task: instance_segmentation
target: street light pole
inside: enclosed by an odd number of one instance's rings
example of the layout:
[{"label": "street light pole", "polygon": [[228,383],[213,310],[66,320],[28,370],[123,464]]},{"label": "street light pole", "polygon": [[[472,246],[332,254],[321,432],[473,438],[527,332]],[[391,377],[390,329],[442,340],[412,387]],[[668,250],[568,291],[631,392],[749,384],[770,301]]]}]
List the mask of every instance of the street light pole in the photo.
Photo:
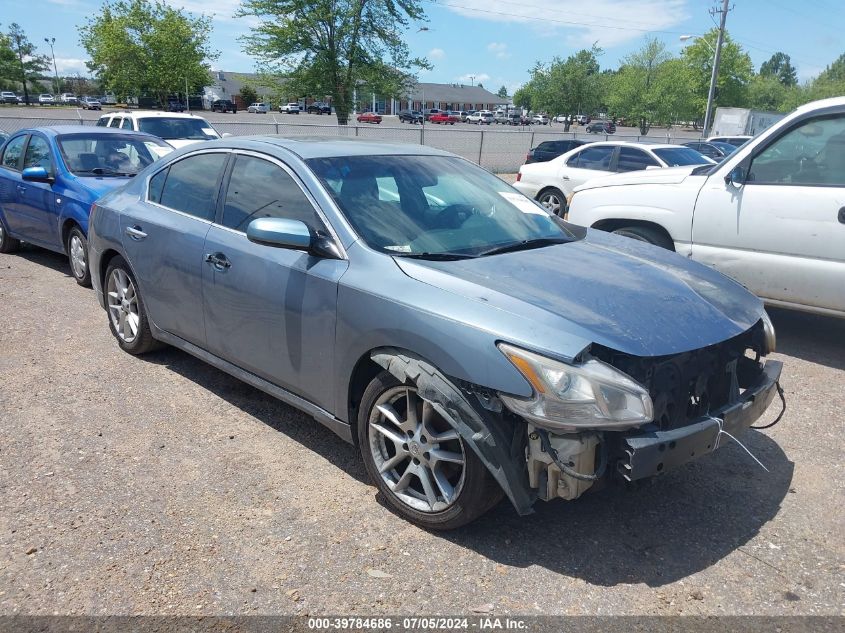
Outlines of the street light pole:
[{"label": "street light pole", "polygon": [[47,38],[45,36],[44,41],[50,46],[54,69],[55,84],[54,87],[54,94],[58,95],[60,88],[55,55],[54,52],[54,46],[56,39],[55,37]]}]

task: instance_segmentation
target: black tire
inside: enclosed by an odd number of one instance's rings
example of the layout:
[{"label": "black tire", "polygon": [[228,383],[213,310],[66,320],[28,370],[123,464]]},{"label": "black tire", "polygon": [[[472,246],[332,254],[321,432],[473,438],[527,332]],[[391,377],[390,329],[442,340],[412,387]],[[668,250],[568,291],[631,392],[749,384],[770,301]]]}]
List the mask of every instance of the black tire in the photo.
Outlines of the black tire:
[{"label": "black tire", "polygon": [[1,220],[0,222],[0,253],[6,254],[13,253],[19,250],[21,242],[17,239],[11,237],[3,225]]},{"label": "black tire", "polygon": [[358,412],[357,430],[359,446],[367,472],[392,509],[403,518],[426,529],[447,530],[458,528],[476,519],[497,504],[503,496],[501,488],[471,448],[462,440],[464,460],[463,478],[455,499],[444,510],[426,512],[416,509],[398,497],[390,488],[379,473],[372,451],[369,433],[371,420],[378,420],[380,415],[374,408],[380,397],[388,392],[404,385],[414,389],[414,384],[400,382],[389,371],[382,371],[370,383],[363,395]]},{"label": "black tire", "polygon": [[652,227],[636,226],[621,227],[611,232],[615,234],[645,242],[673,251],[675,250],[673,241],[666,233],[659,229]]},{"label": "black tire", "polygon": [[[88,265],[88,246],[86,237],[78,226],[74,226],[69,232],[65,244],[65,249],[70,261],[70,267],[72,275],[79,285],[85,287],[91,287],[91,280],[90,269]],[[81,245],[81,253],[82,263],[80,267],[74,260],[74,254],[71,249],[76,239]]]},{"label": "black tire", "polygon": [[[122,257],[116,256],[109,263],[105,277],[103,291],[106,295],[108,318],[110,329],[120,348],[129,353],[135,355],[143,354],[161,347],[161,343],[154,338],[151,332],[145,306],[135,277],[129,266]],[[109,281],[116,270],[122,271],[131,281],[134,287],[137,298],[137,312],[139,319],[138,330],[134,339],[128,343],[118,332],[111,314],[112,310],[108,306]]]},{"label": "black tire", "polygon": [[[539,193],[536,199],[545,207],[554,214],[560,217],[563,217],[567,210],[567,204],[566,197],[563,192],[556,188],[547,188]],[[558,201],[558,208],[556,209],[552,208],[552,199],[556,198]]]}]

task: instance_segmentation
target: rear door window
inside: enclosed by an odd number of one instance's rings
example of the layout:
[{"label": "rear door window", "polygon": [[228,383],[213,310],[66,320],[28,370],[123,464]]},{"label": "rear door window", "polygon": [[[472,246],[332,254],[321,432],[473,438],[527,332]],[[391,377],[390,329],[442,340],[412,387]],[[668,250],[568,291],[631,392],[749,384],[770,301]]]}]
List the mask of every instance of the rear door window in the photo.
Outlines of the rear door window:
[{"label": "rear door window", "polygon": [[567,166],[594,170],[609,171],[611,161],[615,148],[614,146],[599,146],[597,147],[588,147],[574,155],[568,160]]},{"label": "rear door window", "polygon": [[170,167],[161,192],[160,205],[209,221],[214,219],[221,176],[228,156],[224,153],[204,153],[191,156],[174,163]]}]

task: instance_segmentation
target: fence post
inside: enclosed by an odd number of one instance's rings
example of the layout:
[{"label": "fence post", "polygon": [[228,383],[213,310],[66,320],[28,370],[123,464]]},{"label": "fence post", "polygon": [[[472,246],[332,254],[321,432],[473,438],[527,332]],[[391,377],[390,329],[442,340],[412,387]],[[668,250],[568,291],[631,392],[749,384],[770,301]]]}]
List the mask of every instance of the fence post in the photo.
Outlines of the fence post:
[{"label": "fence post", "polygon": [[420,123],[420,143],[421,145],[425,145],[425,140],[424,133],[425,127],[424,123]]},{"label": "fence post", "polygon": [[355,136],[358,137],[359,135],[359,128],[356,124],[354,127],[355,131]]},{"label": "fence post", "polygon": [[535,145],[535,133],[533,129],[531,132],[530,147],[529,149],[534,147]]},{"label": "fence post", "polygon": [[273,118],[275,129],[275,134],[278,135],[279,133],[279,124],[275,116],[275,114],[273,114]]},{"label": "fence post", "polygon": [[484,131],[482,130],[481,129],[480,134],[479,150],[478,157],[478,165],[481,166],[482,154],[484,138]]}]

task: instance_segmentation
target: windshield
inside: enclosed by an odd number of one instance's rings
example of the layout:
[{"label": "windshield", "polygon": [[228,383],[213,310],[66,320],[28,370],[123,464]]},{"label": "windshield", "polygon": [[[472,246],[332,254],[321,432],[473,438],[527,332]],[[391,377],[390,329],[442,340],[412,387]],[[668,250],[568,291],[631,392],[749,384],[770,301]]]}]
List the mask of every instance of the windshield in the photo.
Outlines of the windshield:
[{"label": "windshield", "polygon": [[160,157],[172,151],[172,147],[157,139],[125,134],[91,134],[76,134],[57,137],[58,144],[68,170],[76,175],[91,176],[133,176]]},{"label": "windshield", "polygon": [[208,140],[220,138],[217,133],[208,122],[201,118],[161,117],[138,118],[139,130],[167,140]]},{"label": "windshield", "polygon": [[569,241],[576,239],[564,223],[493,175],[457,157],[387,155],[383,156],[357,156],[311,159],[306,162],[325,185],[354,229],[371,248],[393,255],[428,257],[435,256],[472,257],[505,247],[532,246],[542,242]]},{"label": "windshield", "polygon": [[704,164],[711,165],[712,161],[697,151],[691,148],[681,147],[676,148],[659,148],[651,150],[669,166],[677,166],[700,165]]}]

